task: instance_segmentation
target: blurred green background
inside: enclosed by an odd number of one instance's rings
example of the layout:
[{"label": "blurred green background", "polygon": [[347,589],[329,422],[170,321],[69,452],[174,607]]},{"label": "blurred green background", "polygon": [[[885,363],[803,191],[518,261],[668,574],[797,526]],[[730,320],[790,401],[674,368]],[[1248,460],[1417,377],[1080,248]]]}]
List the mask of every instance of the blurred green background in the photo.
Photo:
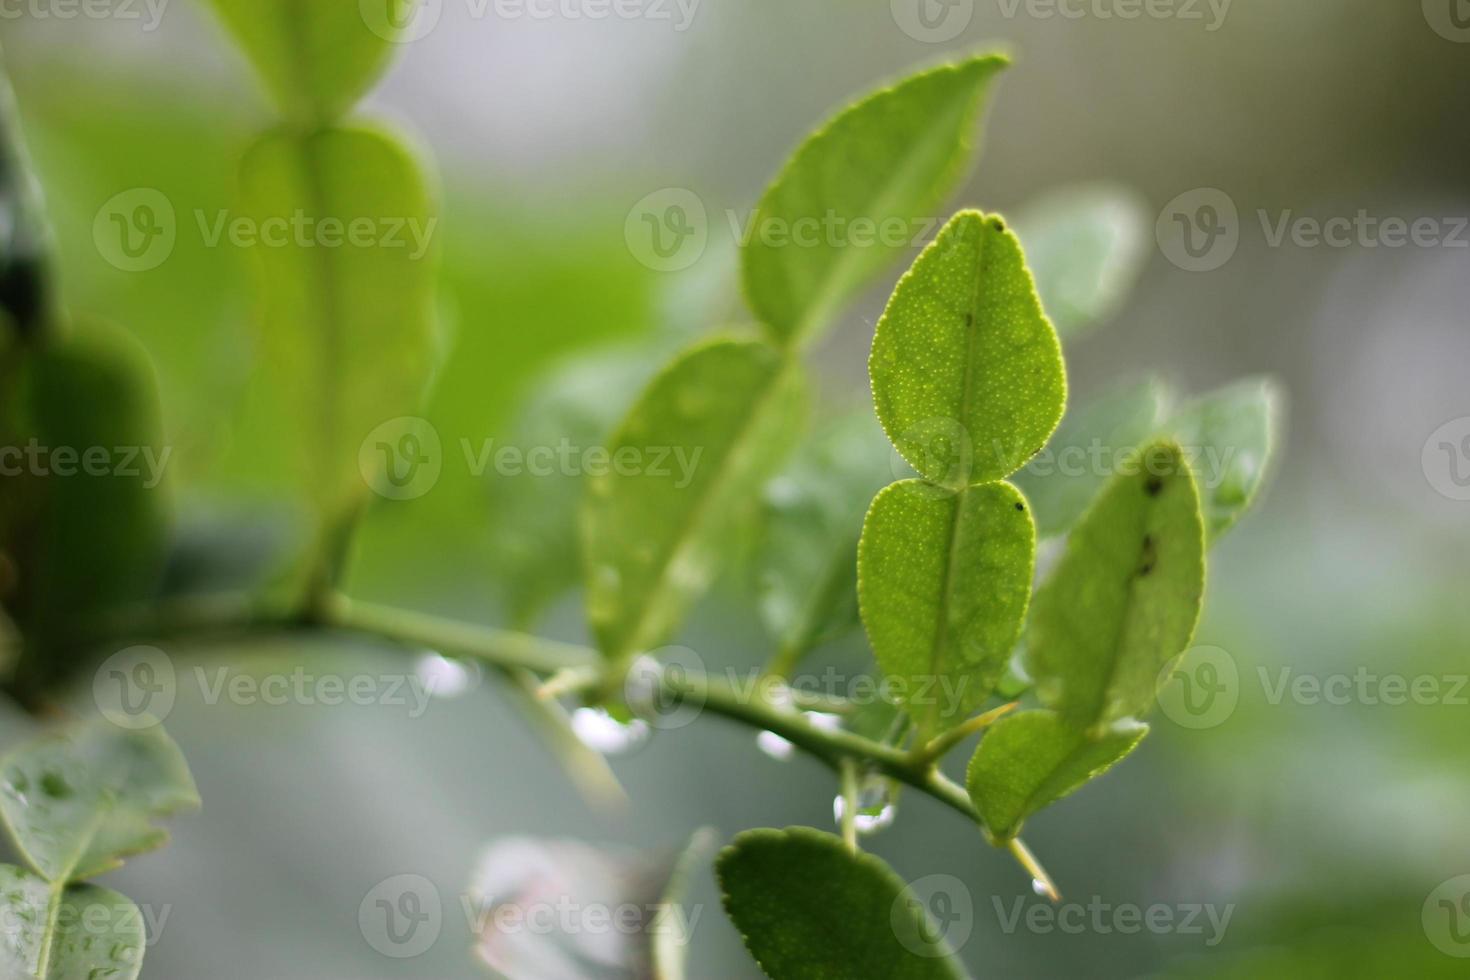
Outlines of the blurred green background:
[{"label": "blurred green background", "polygon": [[[1470,705],[1327,704],[1270,696],[1280,674],[1452,676],[1470,674],[1470,503],[1440,494],[1421,454],[1433,431],[1470,413],[1470,248],[1273,246],[1256,214],[1454,219],[1470,214],[1470,47],[1435,31],[1433,2],[1238,2],[1205,19],[1036,16],[999,0],[959,1],[969,26],[938,45],[905,34],[899,0],[703,2],[683,31],[675,19],[471,18],[467,4],[446,0],[438,29],[408,45],[360,113],[393,120],[432,154],[442,182],[445,315],[457,339],[426,412],[447,445],[513,438],[545,371],[583,349],[682,336],[741,316],[724,210],[748,208],[796,139],[840,101],[916,64],[997,41],[1020,56],[995,98],[980,166],[956,203],[1006,212],[1050,188],[1103,178],[1134,188],[1156,214],[1181,192],[1223,189],[1241,211],[1240,248],[1224,267],[1200,274],[1179,269],[1152,243],[1142,281],[1119,315],[1067,351],[1078,398],[1150,369],[1195,392],[1256,372],[1276,375],[1290,394],[1287,440],[1268,499],[1214,551],[1201,643],[1226,649],[1240,671],[1239,707],[1218,726],[1190,731],[1161,716],[1134,761],[1028,824],[1027,837],[1073,902],[1232,908],[1222,942],[1198,934],[1007,928],[996,908],[1040,901],[1010,859],[926,799],[905,799],[896,826],[869,841],[906,879],[953,874],[970,890],[975,916],[962,956],[977,977],[1466,976],[1467,965],[1434,945],[1420,914],[1439,883],[1470,872]],[[168,723],[196,772],[206,809],[176,822],[174,846],[107,882],[170,915],[143,971],[152,978],[451,978],[479,976],[457,900],[484,845],[511,834],[566,836],[659,850],[698,827],[832,826],[832,781],[813,762],[769,760],[745,730],[708,718],[614,762],[633,802],[622,814],[587,806],[491,679],[413,719],[401,708],[210,706],[187,684]],[[266,568],[292,534],[290,422],[252,382],[246,257],[231,247],[206,248],[188,215],[231,207],[237,154],[273,114],[251,72],[202,4],[171,0],[160,21],[5,16],[0,35],[60,250],[67,304],[126,325],[155,359],[176,466],[170,484],[186,543],[217,542],[245,568]],[[567,529],[529,524],[504,500],[515,493],[450,465],[432,494],[372,511],[349,582],[352,593],[493,623],[506,623],[510,560],[565,544]],[[380,957],[358,933],[357,905],[377,881],[403,872],[426,875],[446,898],[444,934],[420,959]],[[707,253],[686,273],[654,273],[628,251],[623,222],[637,200],[668,186],[694,189],[713,216]],[[127,274],[106,263],[91,238],[103,202],[135,186],[162,190],[181,216],[178,247],[157,270]],[[712,664],[760,662],[768,647],[738,586],[707,600],[681,640]],[[895,270],[847,318],[817,359],[830,402],[864,405],[866,346]],[[706,872],[697,881],[693,977],[755,977]],[[256,671],[280,664],[362,673],[364,650],[284,640],[237,654]],[[633,353],[625,370],[577,377],[590,412],[615,415],[648,357]],[[582,637],[578,598],[563,597],[543,624],[554,636]],[[368,672],[401,670],[394,656],[369,651]]]}]

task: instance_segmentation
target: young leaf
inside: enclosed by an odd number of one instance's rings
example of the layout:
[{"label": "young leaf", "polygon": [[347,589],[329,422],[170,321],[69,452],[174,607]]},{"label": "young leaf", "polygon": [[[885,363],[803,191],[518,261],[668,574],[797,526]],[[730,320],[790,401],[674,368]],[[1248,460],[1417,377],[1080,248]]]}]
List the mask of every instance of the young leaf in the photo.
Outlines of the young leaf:
[{"label": "young leaf", "polygon": [[1043,453],[1016,474],[1013,480],[1030,501],[1040,537],[1046,538],[1066,532],[1079,518],[1104,485],[1109,472],[1121,455],[1132,453],[1156,435],[1164,417],[1168,400],[1168,390],[1154,379],[1110,391],[1067,414]]},{"label": "young leaf", "polygon": [[[27,353],[19,365],[15,412],[6,443],[70,448],[76,456],[62,473],[62,456],[42,457],[38,467],[0,481],[0,544],[18,565],[18,584],[6,603],[25,639],[24,655],[16,668],[16,685],[30,695],[57,686],[79,665],[75,641],[110,610],[149,598],[160,577],[167,526],[164,478],[171,455],[163,440],[153,368],[142,348],[121,330],[88,323],[64,341]],[[109,454],[108,465],[99,470],[87,457],[99,446]]]},{"label": "young leaf", "polygon": [[[414,411],[431,379],[436,354],[434,308],[435,265],[431,243],[438,222],[431,194],[410,153],[395,137],[375,129],[339,126],[302,134],[282,129],[266,135],[247,152],[242,163],[243,210],[262,229],[303,228],[281,233],[285,240],[257,247],[264,370],[273,392],[284,398],[302,429],[302,466],[321,512],[330,519],[338,517],[367,491],[358,463],[365,439],[378,425]],[[410,444],[384,442],[381,466],[415,465]]]},{"label": "young leaf", "polygon": [[1116,475],[1068,537],[1066,550],[1053,576],[1036,593],[1028,638],[1028,652],[1039,695],[1076,728],[1093,729],[1123,717],[1143,714],[1153,703],[1158,670],[1189,645],[1200,611],[1204,585],[1204,538],[1198,490],[1178,445],[1158,442],[1142,451],[1136,472]]},{"label": "young leaf", "polygon": [[777,344],[787,345],[808,340],[821,330],[862,284],[926,231],[935,211],[963,176],[972,154],[972,137],[991,79],[1009,63],[1002,55],[985,55],[927,70],[871,95],[837,115],[802,144],[764,194],[751,221],[750,240],[743,247],[743,282],[748,301]]},{"label": "young leaf", "polygon": [[899,283],[876,329],[869,366],[877,413],[891,441],[907,461],[929,481],[955,487],[998,479],[1011,473],[1042,448],[1062,417],[1066,399],[1066,381],[1059,340],[1042,312],[1018,241],[999,218],[962,210],[945,227]]},{"label": "young leaf", "polygon": [[1250,378],[1227,386],[1184,406],[1168,425],[1170,436],[1194,456],[1194,468],[1199,477],[1207,532],[1212,541],[1231,527],[1253,503],[1263,485],[1269,469],[1283,399],[1277,385],[1269,378]]},{"label": "young leaf", "polygon": [[1044,309],[1062,337],[1076,337],[1117,312],[1141,273],[1150,242],[1151,219],[1145,202],[1134,192],[1113,185],[1100,184],[1071,187],[1056,191],[1027,206],[1012,223],[1024,246]]},{"label": "young leaf", "polygon": [[285,113],[304,122],[331,122],[353,105],[381,74],[394,48],[395,25],[408,23],[416,0],[373,0],[385,15],[370,28],[365,13],[368,5],[346,0],[211,0],[216,10],[255,66]]},{"label": "young leaf", "polygon": [[159,848],[169,839],[166,831],[153,826],[153,821],[199,804],[199,797],[185,761],[176,744],[158,727],[137,731],[124,730],[104,721],[96,721],[68,732],[46,736],[18,748],[0,761],[0,816],[24,859],[46,880],[57,884],[85,879],[121,866],[124,858]]},{"label": "young leaf", "polygon": [[1008,716],[995,723],[985,735],[968,767],[967,788],[990,833],[998,839],[1012,839],[1020,832],[1023,822],[1032,814],[1070,794],[1128,755],[1148,732],[1148,725],[1130,719],[1118,721],[1095,738],[1067,724],[1058,714],[1041,709]]},{"label": "young leaf", "polygon": [[788,469],[766,486],[763,534],[756,561],[758,608],[767,628],[776,637],[783,667],[790,669],[801,656],[823,642],[838,637],[857,625],[856,578],[857,546],[866,509],[874,494],[888,481],[890,448],[869,411],[845,416],[805,441]]},{"label": "young leaf", "polygon": [[719,566],[720,553],[734,524],[782,458],[788,430],[799,424],[804,405],[804,382],[798,364],[762,342],[725,339],[700,345],[682,355],[649,384],[609,444],[610,468],[589,481],[582,522],[588,616],[601,648],[608,657],[621,661],[660,644],[677,625],[690,603],[707,588]]},{"label": "young leaf", "polygon": [[34,978],[41,980],[135,980],[139,973],[146,945],[144,918],[134,902],[119,893],[91,884],[75,884],[63,888],[53,907],[53,886],[31,872],[11,865],[0,865],[0,915],[4,915],[9,926],[0,931],[0,975],[15,980]]},{"label": "young leaf", "polygon": [[1035,529],[1021,494],[1008,484],[997,482],[949,492],[915,479],[892,484],[876,497],[865,521],[859,551],[859,598],[862,617],[877,661],[884,674],[900,682],[905,704],[923,739],[976,709],[995,688],[1022,627],[1031,590],[1035,548]]},{"label": "young leaf", "polygon": [[754,830],[739,834],[717,859],[716,868],[726,910],[761,969],[773,980],[830,980],[834,978],[883,978],[887,980],[956,980],[966,974],[943,940],[944,928],[931,920],[923,903],[883,861],[867,853],[852,854],[838,837],[801,826],[783,830]]}]

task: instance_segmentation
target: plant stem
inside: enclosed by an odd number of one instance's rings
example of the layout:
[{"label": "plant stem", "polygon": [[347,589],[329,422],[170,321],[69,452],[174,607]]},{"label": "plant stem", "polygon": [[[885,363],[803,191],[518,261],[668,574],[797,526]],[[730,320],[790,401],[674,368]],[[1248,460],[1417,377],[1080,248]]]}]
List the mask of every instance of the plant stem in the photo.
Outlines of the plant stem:
[{"label": "plant stem", "polygon": [[858,851],[856,820],[859,794],[859,774],[857,761],[848,756],[840,762],[840,778],[842,805],[841,822],[842,837],[850,852],[855,855]]},{"label": "plant stem", "polygon": [[983,730],[1019,706],[1019,702],[1011,702],[972,718],[944,732],[922,747],[915,751],[915,763],[921,765],[934,765],[946,754],[970,736]]}]

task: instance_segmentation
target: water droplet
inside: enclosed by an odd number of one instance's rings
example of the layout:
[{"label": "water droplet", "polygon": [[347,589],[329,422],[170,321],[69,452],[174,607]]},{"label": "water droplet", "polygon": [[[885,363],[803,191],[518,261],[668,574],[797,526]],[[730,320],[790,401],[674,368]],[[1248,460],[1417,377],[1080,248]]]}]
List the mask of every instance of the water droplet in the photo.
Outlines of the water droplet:
[{"label": "water droplet", "polygon": [[[873,773],[865,778],[859,788],[854,825],[859,834],[871,835],[892,825],[896,816],[896,807],[893,801],[891,780]],[[846,800],[840,794],[834,798],[834,820],[840,825],[844,816]]]},{"label": "water droplet", "polygon": [[780,761],[786,761],[794,755],[795,747],[791,742],[773,732],[763,731],[757,735],[757,745],[762,752],[771,758]]},{"label": "water droplet", "polygon": [[606,754],[617,754],[629,751],[647,740],[650,726],[644,721],[636,718],[626,725],[601,708],[581,707],[573,712],[570,721],[573,731],[580,740],[591,749]]},{"label": "water droplet", "polygon": [[477,664],[449,658],[435,652],[429,652],[420,656],[415,665],[415,672],[419,681],[432,696],[445,699],[452,699],[458,697],[474,687],[479,682],[480,670]]},{"label": "water droplet", "polygon": [[1032,883],[1033,892],[1039,896],[1048,897],[1050,893],[1048,886],[1041,880],[1033,878]]}]

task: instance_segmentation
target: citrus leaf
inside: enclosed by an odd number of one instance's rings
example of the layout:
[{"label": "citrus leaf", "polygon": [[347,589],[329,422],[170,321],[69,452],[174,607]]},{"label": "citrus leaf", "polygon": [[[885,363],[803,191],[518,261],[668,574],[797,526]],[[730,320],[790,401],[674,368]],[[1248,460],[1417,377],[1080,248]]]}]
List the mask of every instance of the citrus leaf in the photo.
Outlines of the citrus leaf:
[{"label": "citrus leaf", "polygon": [[0,817],[25,860],[47,881],[58,883],[82,880],[121,866],[124,858],[156,849],[168,840],[168,832],[153,826],[153,821],[200,803],[188,766],[176,744],[157,726],[141,730],[125,730],[98,720],[70,731],[42,737],[16,749],[0,761]]},{"label": "citrus leaf", "polygon": [[843,417],[804,441],[790,466],[766,487],[761,545],[756,558],[758,609],[767,628],[777,640],[786,668],[819,644],[836,638],[858,625],[856,594],[856,556],[864,515],[873,496],[888,479],[890,449],[869,411]]},{"label": "citrus leaf", "polygon": [[370,27],[366,15],[368,5],[347,0],[212,0],[214,8],[250,59],[284,112],[303,121],[330,122],[353,105],[382,73],[392,53],[397,32],[393,25],[409,21],[415,0],[373,0],[384,16]]},{"label": "citrus leaf", "polygon": [[1030,501],[1041,538],[1064,533],[1079,519],[1121,459],[1126,459],[1156,435],[1163,421],[1168,399],[1168,389],[1153,379],[1104,393],[1067,414],[1043,452],[1015,475],[1014,481]]},{"label": "citrus leaf", "polygon": [[726,539],[784,455],[786,431],[799,424],[804,404],[804,381],[798,364],[763,342],[723,339],[699,345],[678,358],[648,385],[607,447],[613,465],[589,481],[583,516],[583,547],[587,573],[587,612],[600,647],[612,660],[626,659],[662,643],[716,574]]},{"label": "citrus leaf", "polygon": [[1076,337],[1115,314],[1138,279],[1148,254],[1151,221],[1147,205],[1136,193],[1117,186],[1096,183],[1060,189],[1028,205],[1012,222],[1024,246],[1043,306],[1061,337]]},{"label": "citrus leaf", "polygon": [[1028,653],[1039,696],[1075,727],[1089,729],[1123,717],[1143,714],[1153,703],[1158,671],[1189,645],[1200,612],[1204,585],[1204,538],[1198,490],[1178,445],[1160,442],[1143,450],[1137,472],[1115,476],[1071,533],[1055,573],[1036,593],[1027,641]]},{"label": "citrus leaf", "polygon": [[0,975],[17,980],[34,977],[43,980],[133,980],[139,975],[146,946],[146,933],[142,913],[131,900],[116,892],[90,884],[67,885],[52,908],[53,886],[31,872],[11,865],[0,865],[0,911],[10,925],[0,932]]},{"label": "citrus leaf", "polygon": [[954,980],[966,974],[942,939],[942,930],[929,918],[924,905],[885,863],[871,854],[849,852],[838,837],[800,826],[783,830],[754,830],[741,833],[720,854],[715,865],[725,908],[761,969],[773,980],[825,980],[874,977],[889,980]]},{"label": "citrus leaf", "polygon": [[1168,423],[1168,433],[1194,458],[1194,468],[1200,480],[1207,535],[1213,540],[1233,526],[1258,496],[1268,474],[1284,399],[1275,383],[1269,378],[1251,378],[1234,383],[1204,396],[1183,407]]},{"label": "citrus leaf", "polygon": [[899,283],[877,326],[869,364],[877,414],[893,444],[914,469],[930,481],[956,487],[1001,478],[1016,470],[1042,448],[1062,417],[1066,396],[1066,381],[1059,340],[1042,312],[1018,240],[999,218],[962,210],[945,227]]},{"label": "citrus leaf", "polygon": [[1010,484],[994,483],[949,492],[916,479],[892,484],[876,497],[866,519],[859,549],[859,595],[861,614],[877,661],[884,674],[895,681],[923,739],[984,703],[1000,678],[1023,625],[1033,577],[1036,533],[1022,496]]},{"label": "citrus leaf", "polygon": [[1009,63],[1005,57],[993,53],[930,69],[873,94],[847,108],[808,138],[796,151],[759,201],[743,251],[742,275],[746,297],[776,343],[786,345],[810,339],[822,329],[862,284],[929,230],[936,210],[963,176],[973,153],[972,137],[990,81]]},{"label": "citrus leaf", "polygon": [[16,672],[16,685],[32,695],[56,687],[80,664],[76,645],[109,611],[150,598],[160,579],[167,531],[166,476],[172,453],[163,440],[154,370],[143,348],[121,330],[89,322],[61,342],[28,352],[20,361],[10,434],[0,444],[20,450],[32,444],[51,450],[0,483],[0,541],[18,567],[18,582],[5,603],[26,641]]},{"label": "citrus leaf", "polygon": [[1038,709],[1009,716],[995,723],[986,733],[967,769],[967,788],[990,833],[998,839],[1015,838],[1028,817],[1094,779],[1130,753],[1148,732],[1148,725],[1131,720],[1121,720],[1094,737],[1067,724],[1057,713]]},{"label": "citrus leaf", "polygon": [[[307,232],[281,231],[286,240],[256,246],[264,378],[274,397],[283,397],[302,427],[298,449],[315,503],[326,517],[334,519],[360,499],[367,489],[359,463],[364,441],[377,426],[416,410],[431,378],[436,358],[434,232],[438,222],[432,196],[410,153],[395,137],[375,129],[339,126],[302,134],[280,129],[266,135],[247,152],[242,163],[242,210],[263,231],[303,225]],[[338,229],[325,246],[316,239],[329,226]],[[381,470],[398,444],[385,441]]]}]

